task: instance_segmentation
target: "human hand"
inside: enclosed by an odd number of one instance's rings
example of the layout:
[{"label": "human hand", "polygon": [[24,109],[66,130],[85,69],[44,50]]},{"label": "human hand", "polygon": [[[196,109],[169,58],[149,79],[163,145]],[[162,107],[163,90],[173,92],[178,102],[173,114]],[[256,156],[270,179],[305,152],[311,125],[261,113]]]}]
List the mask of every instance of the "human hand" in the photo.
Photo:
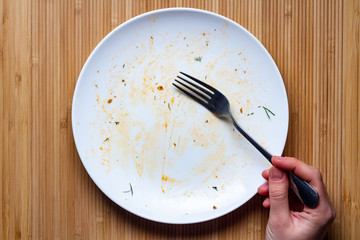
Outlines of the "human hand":
[{"label": "human hand", "polygon": [[[263,202],[263,206],[270,209],[269,218],[266,230],[265,239],[270,240],[280,239],[293,240],[297,240],[304,239],[308,240],[315,239],[322,239],[325,235],[328,227],[333,221],[335,217],[335,211],[327,193],[320,171],[313,167],[309,166],[297,159],[288,157],[280,157],[274,156],[272,160],[274,167],[263,171],[262,176],[268,181],[258,188],[258,193],[267,197]],[[314,208],[309,208],[303,205],[293,192],[289,190],[289,181],[285,171],[293,171],[294,174],[311,184],[317,191],[319,195],[319,204]]]}]

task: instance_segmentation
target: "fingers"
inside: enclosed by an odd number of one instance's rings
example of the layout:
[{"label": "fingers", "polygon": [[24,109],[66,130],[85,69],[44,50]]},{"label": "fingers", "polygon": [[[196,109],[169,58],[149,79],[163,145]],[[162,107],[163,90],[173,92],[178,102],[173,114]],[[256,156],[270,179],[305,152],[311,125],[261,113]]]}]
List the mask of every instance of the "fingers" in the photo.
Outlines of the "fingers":
[{"label": "fingers", "polygon": [[267,182],[263,184],[258,188],[258,192],[260,195],[267,196],[269,195],[269,187],[268,182]]},{"label": "fingers", "polygon": [[270,208],[270,200],[271,199],[267,198],[263,201],[263,207],[266,208]]},{"label": "fingers", "polygon": [[274,221],[278,221],[285,222],[289,221],[290,215],[288,196],[289,183],[285,172],[275,167],[271,167],[269,171],[269,191],[270,213],[270,217]]},{"label": "fingers", "polygon": [[[265,208],[269,208],[270,206],[270,200],[268,196],[269,194],[269,186],[268,182],[263,183],[258,189],[258,193],[263,196],[267,196],[267,197],[263,202],[263,207]],[[269,174],[269,169],[263,171],[262,176],[267,180],[268,180]],[[265,176],[264,174],[265,172]]]},{"label": "fingers", "polygon": [[295,158],[289,157],[282,157],[274,156],[272,159],[272,163],[278,168],[287,171],[293,171],[294,174],[299,177],[306,181],[314,186],[321,187],[322,183],[322,178],[320,172],[315,168],[306,164],[303,162]]},{"label": "fingers", "polygon": [[263,178],[267,180],[268,180],[269,176],[269,169],[267,169],[263,171],[262,174]]}]

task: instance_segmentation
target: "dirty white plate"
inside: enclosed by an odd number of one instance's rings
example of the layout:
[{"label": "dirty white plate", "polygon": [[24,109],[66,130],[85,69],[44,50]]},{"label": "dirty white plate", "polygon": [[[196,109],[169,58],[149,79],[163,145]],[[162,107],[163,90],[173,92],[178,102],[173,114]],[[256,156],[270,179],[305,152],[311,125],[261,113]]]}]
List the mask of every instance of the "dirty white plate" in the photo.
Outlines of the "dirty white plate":
[{"label": "dirty white plate", "polygon": [[264,182],[260,173],[270,165],[230,124],[216,117],[203,107],[180,93],[171,83],[181,70],[211,84],[227,96],[236,119],[245,130],[274,155],[280,155],[285,145],[288,127],[288,105],[286,93],[280,73],[270,55],[257,39],[237,23],[214,13],[193,9],[176,8],[154,11],[136,17],[119,26],[103,39],[91,54],[81,71],[74,93],[72,113],[72,124],[76,146],[84,166],[96,185],[111,199],[121,207],[141,217],[165,223],[193,223],[209,220],[225,214],[237,208],[254,196],[258,186]]}]

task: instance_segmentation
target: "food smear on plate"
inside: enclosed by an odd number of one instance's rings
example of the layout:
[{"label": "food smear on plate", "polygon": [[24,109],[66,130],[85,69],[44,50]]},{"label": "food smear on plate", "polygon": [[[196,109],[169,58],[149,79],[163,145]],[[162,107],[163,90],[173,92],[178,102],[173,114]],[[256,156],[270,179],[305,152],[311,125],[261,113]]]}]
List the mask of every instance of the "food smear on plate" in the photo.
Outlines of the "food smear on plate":
[{"label": "food smear on plate", "polygon": [[[225,45],[219,48],[217,42],[223,37],[224,31],[207,30],[199,34],[181,32],[177,33],[178,37],[170,37],[171,33],[151,34],[135,44],[123,47],[121,52],[113,53],[111,57],[112,63],[110,69],[97,69],[98,77],[94,91],[96,99],[95,107],[99,120],[93,126],[106,141],[102,141],[99,146],[94,146],[92,153],[106,172],[117,171],[124,172],[130,176],[137,176],[137,183],[151,181],[158,182],[158,186],[155,190],[170,197],[181,196],[185,199],[204,194],[216,199],[233,184],[243,181],[243,172],[252,168],[255,160],[252,156],[252,147],[231,125],[223,121],[173,87],[172,83],[181,70],[192,75],[219,89],[228,97],[234,109],[241,109],[235,113],[237,121],[246,121],[251,130],[251,134],[261,139],[262,135],[261,125],[252,122],[249,118],[260,103],[256,96],[262,92],[261,82],[252,71],[252,63],[247,57],[246,48],[231,52]],[[131,194],[133,186],[130,184]]]}]

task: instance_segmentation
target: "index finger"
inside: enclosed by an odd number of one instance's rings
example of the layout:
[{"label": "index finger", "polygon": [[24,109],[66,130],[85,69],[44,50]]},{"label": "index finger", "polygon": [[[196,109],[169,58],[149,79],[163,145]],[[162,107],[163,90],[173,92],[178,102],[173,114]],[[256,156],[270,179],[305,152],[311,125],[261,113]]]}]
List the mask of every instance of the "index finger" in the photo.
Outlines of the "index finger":
[{"label": "index finger", "polygon": [[292,171],[295,175],[301,178],[309,183],[315,187],[321,187],[323,184],[322,177],[320,171],[314,167],[310,166],[299,160],[295,158],[289,157],[282,157],[274,156],[272,159],[272,163],[277,167],[284,170],[288,171]]}]

